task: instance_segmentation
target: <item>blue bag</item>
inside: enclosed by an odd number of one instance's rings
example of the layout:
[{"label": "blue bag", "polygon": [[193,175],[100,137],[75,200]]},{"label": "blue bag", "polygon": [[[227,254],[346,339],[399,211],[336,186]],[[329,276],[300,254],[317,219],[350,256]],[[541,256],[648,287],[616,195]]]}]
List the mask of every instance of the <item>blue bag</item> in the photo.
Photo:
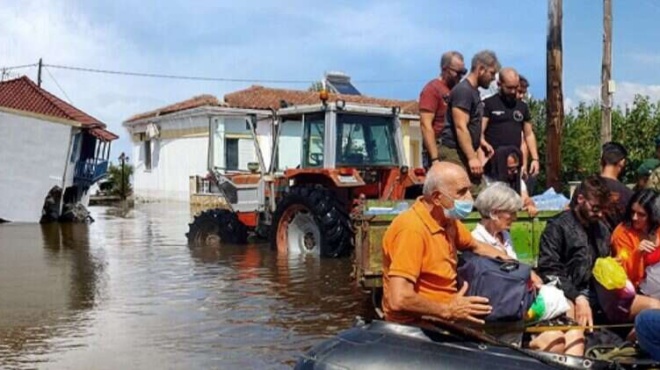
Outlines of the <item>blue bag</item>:
[{"label": "blue bag", "polygon": [[521,321],[525,319],[528,311],[535,299],[535,290],[531,281],[531,266],[512,260],[503,260],[481,256],[465,250],[460,256],[458,271],[458,283],[461,287],[466,280],[469,284],[466,296],[479,296],[488,298],[492,309],[491,314],[484,318],[488,322],[503,321]]}]

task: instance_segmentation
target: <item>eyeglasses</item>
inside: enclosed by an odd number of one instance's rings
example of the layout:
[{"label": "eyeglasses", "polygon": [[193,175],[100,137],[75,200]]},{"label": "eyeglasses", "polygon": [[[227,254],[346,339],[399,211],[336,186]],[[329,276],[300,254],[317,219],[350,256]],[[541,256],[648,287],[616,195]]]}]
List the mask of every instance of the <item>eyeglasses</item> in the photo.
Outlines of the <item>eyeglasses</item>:
[{"label": "eyeglasses", "polygon": [[458,75],[461,76],[465,75],[468,72],[466,68],[465,68],[458,70],[450,67],[446,67],[446,69],[454,72]]}]

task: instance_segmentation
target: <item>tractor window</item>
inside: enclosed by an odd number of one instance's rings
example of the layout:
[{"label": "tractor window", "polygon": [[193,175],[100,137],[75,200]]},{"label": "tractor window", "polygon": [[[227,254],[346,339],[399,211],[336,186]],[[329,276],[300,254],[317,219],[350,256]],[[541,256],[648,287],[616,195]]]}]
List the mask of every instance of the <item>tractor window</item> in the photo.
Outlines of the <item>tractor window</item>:
[{"label": "tractor window", "polygon": [[303,146],[304,150],[303,157],[304,162],[303,165],[304,168],[317,167],[323,167],[324,138],[325,122],[325,114],[319,114],[317,115],[306,115],[304,120],[305,122],[305,129]]},{"label": "tractor window", "polygon": [[398,158],[395,141],[394,132],[394,125],[391,117],[342,114],[337,117],[337,164],[353,166],[358,165],[377,165],[390,166],[398,164]]}]

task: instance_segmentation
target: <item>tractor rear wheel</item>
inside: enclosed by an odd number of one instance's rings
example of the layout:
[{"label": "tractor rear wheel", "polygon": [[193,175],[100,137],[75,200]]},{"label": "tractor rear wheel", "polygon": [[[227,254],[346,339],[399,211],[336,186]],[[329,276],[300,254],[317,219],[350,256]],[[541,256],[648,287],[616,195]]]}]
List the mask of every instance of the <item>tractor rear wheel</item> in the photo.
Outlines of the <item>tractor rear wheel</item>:
[{"label": "tractor rear wheel", "polygon": [[285,251],[291,254],[314,254],[329,258],[341,257],[348,252],[352,244],[352,234],[349,217],[343,206],[332,191],[321,186],[303,185],[294,187],[278,202],[271,229],[271,246],[279,251]]},{"label": "tractor rear wheel", "polygon": [[234,212],[224,209],[214,209],[205,211],[195,217],[193,222],[189,226],[189,232],[186,234],[189,246],[204,246],[217,244],[221,242],[233,244],[247,244],[248,228],[238,218]]}]

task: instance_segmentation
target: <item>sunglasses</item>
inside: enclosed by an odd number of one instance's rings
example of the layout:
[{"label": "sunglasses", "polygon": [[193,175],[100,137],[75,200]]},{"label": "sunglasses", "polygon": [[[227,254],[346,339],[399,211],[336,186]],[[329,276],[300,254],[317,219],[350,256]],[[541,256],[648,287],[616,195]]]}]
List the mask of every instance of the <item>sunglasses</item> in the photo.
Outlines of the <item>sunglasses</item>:
[{"label": "sunglasses", "polygon": [[465,68],[458,70],[450,67],[446,67],[446,69],[454,72],[458,75],[460,76],[464,75],[468,72],[466,68]]}]

